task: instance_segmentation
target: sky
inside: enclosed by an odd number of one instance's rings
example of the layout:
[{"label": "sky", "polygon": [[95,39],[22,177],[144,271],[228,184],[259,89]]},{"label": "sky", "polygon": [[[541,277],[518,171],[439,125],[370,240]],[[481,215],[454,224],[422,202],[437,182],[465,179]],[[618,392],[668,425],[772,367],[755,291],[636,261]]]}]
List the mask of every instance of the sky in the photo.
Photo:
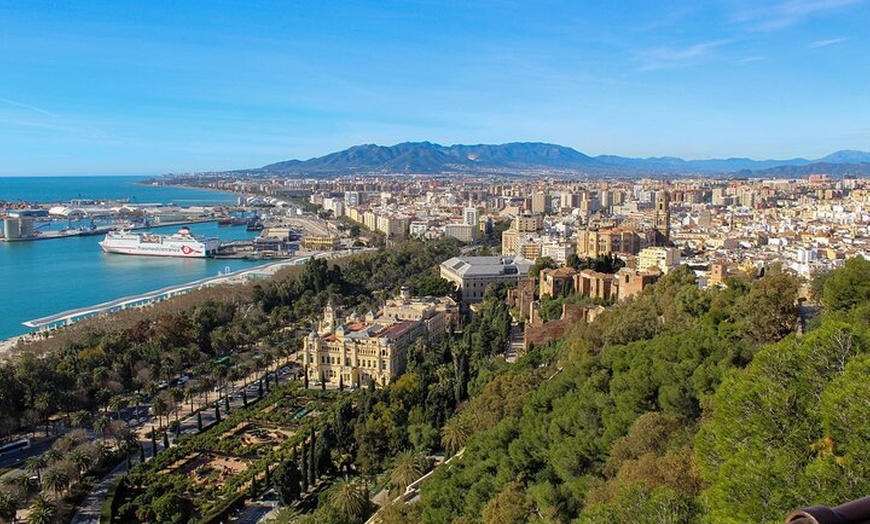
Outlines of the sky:
[{"label": "sky", "polygon": [[426,140],[443,144],[536,141],[558,143],[591,155],[778,158],[817,158],[840,149],[870,149],[870,0],[701,0],[697,1],[447,0],[146,1],[32,0],[0,3],[0,175],[153,174],[249,168],[294,158],[306,159],[365,143],[388,144]]}]

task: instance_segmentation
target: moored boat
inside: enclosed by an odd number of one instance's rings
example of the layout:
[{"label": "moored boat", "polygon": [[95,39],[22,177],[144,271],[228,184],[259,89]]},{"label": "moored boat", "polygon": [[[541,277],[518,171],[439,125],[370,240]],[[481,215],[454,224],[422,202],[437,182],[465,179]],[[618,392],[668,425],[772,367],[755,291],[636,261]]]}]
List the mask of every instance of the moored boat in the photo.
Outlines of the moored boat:
[{"label": "moored boat", "polygon": [[107,253],[147,256],[192,258],[205,258],[214,256],[220,247],[220,239],[213,237],[209,238],[192,234],[189,228],[183,226],[177,233],[170,235],[164,235],[148,233],[136,233],[124,230],[110,231],[106,236],[104,240],[99,243],[103,251]]}]

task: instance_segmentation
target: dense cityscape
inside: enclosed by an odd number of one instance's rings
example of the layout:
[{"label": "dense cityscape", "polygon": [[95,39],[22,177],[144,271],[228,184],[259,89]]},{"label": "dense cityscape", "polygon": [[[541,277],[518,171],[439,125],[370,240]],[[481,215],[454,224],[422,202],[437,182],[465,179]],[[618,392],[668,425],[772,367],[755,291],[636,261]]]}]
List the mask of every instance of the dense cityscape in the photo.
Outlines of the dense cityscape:
[{"label": "dense cityscape", "polygon": [[[866,410],[848,399],[865,397],[858,319],[867,300],[867,179],[814,174],[802,179],[517,177],[383,174],[295,178],[206,173],[163,177],[143,182],[153,187],[220,192],[235,201],[220,205],[184,206],[124,201],[10,202],[5,206],[4,237],[11,245],[41,240],[60,244],[80,234],[112,237],[116,228],[243,226],[250,239],[217,244],[203,256],[247,260],[254,268],[25,322],[37,330],[7,342],[4,349],[3,486],[0,508],[8,520],[94,522],[257,522],[450,522],[465,518],[491,522],[628,522],[693,522],[703,518],[779,522],[788,511],[814,503],[825,492],[841,504],[862,496]],[[748,461],[784,460],[814,492],[792,491],[775,505],[746,494],[747,485],[774,490],[781,478],[775,469],[735,481],[722,473]],[[817,398],[771,411],[731,400],[758,386],[756,402],[769,403],[780,395],[806,395],[801,381],[774,379],[780,373],[813,374]],[[796,419],[812,420],[793,441],[765,441]],[[44,236],[55,225],[98,220],[105,225]],[[181,242],[150,233],[126,233],[142,242]],[[820,490],[817,483],[843,475],[842,482]],[[476,492],[462,504],[453,490]],[[768,371],[750,364],[765,355]],[[816,367],[836,357],[839,367]],[[736,438],[744,452],[728,451]]]},{"label": "dense cityscape", "polygon": [[869,0],[712,0],[708,2],[334,1],[87,2],[1,2],[0,178],[0,524],[870,524],[870,205]]}]

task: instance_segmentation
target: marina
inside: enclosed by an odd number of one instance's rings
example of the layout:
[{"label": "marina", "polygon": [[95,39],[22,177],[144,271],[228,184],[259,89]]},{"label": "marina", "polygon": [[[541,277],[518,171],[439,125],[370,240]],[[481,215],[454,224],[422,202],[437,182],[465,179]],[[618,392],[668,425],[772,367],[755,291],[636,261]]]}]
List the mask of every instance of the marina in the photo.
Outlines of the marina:
[{"label": "marina", "polygon": [[[92,221],[61,219],[43,222],[34,216],[34,228],[41,228],[42,236],[60,236],[50,241],[0,242],[0,267],[4,270],[0,283],[0,340],[21,335],[33,330],[22,322],[116,300],[120,297],[132,297],[152,290],[180,286],[226,273],[254,268],[273,261],[265,258],[257,260],[245,259],[242,250],[258,236],[258,232],[247,232],[244,227],[220,228],[214,218],[183,222],[195,233],[217,238],[239,251],[226,258],[193,259],[107,255],[102,253],[99,244],[106,234],[105,230],[89,234],[63,234],[62,229],[88,227]],[[127,177],[53,177],[33,179],[0,178],[0,198],[12,209],[16,207],[31,208],[38,202],[54,203],[69,202],[83,194],[105,199],[172,203],[197,207],[228,207],[234,205],[239,196],[226,193],[181,188],[153,187],[136,183],[139,179]],[[153,233],[170,234],[177,232],[180,225],[174,221],[165,224],[155,223],[148,226]],[[110,226],[99,219],[93,219],[98,228]]]},{"label": "marina", "polygon": [[[303,256],[341,248],[334,225],[304,214],[286,202],[182,187],[151,186],[134,183],[131,178],[103,177],[98,181],[107,182],[95,196],[112,198],[82,198],[78,187],[88,187],[94,177],[56,178],[53,185],[30,180],[0,179],[0,219],[7,241],[0,241],[0,266],[4,270],[0,285],[0,340],[24,334],[34,329],[48,329],[94,315],[162,300],[213,281],[218,277],[226,281],[226,275],[278,262],[289,264]],[[34,191],[29,197],[15,199],[21,190],[18,183]],[[146,196],[138,199],[123,196],[121,191],[140,192]],[[49,188],[48,196],[39,192]],[[195,194],[196,200],[184,198]]]}]

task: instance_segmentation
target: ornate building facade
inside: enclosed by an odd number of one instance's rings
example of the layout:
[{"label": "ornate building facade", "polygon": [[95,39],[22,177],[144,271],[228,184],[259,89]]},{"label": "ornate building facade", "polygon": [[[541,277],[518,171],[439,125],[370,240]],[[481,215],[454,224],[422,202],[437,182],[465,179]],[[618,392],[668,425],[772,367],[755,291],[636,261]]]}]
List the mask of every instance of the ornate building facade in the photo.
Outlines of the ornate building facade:
[{"label": "ornate building facade", "polygon": [[420,337],[434,342],[446,334],[455,318],[458,308],[455,301],[447,297],[431,297],[413,298],[404,287],[401,296],[388,300],[380,314],[370,312],[363,316],[353,315],[342,318],[332,302],[327,305],[318,328],[314,330],[303,340],[303,364],[311,381],[324,381],[335,385],[342,383],[346,386],[360,384],[365,385],[371,380],[378,384],[385,384],[405,371],[407,359],[407,351]]}]

